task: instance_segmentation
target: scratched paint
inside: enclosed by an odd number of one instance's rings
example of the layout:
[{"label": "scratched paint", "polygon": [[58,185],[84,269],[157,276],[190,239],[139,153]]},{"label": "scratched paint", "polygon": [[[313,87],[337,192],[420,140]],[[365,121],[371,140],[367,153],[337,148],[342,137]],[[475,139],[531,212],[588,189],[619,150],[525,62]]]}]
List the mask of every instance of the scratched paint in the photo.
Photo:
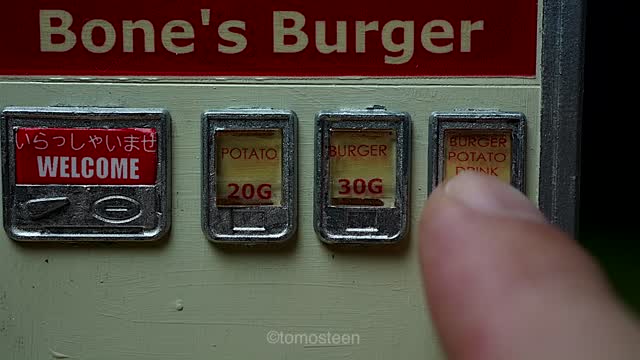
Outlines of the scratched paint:
[{"label": "scratched paint", "polygon": [[49,349],[51,356],[56,359],[68,359],[69,357],[68,355],[58,352],[55,351],[51,349]]},{"label": "scratched paint", "polygon": [[[284,357],[311,359],[442,359],[433,329],[427,316],[419,273],[416,231],[418,218],[427,190],[427,117],[432,112],[475,106],[525,112],[529,122],[528,157],[528,192],[533,200],[537,198],[540,92],[538,80],[496,79],[487,87],[472,79],[452,81],[423,81],[407,87],[391,79],[388,85],[351,86],[359,81],[346,80],[338,85],[321,81],[310,87],[284,82],[262,81],[252,85],[222,81],[209,85],[167,84],[55,83],[0,82],[0,105],[44,106],[61,104],[72,105],[166,107],[173,116],[173,182],[174,216],[172,234],[168,240],[155,245],[94,245],[16,244],[0,232],[0,328],[0,349],[7,359],[50,360],[55,354],[66,354],[71,359],[95,360],[112,359],[280,359]],[[384,104],[391,110],[408,111],[413,119],[412,235],[408,242],[392,249],[334,249],[321,244],[313,232],[312,209],[313,165],[314,118],[317,111],[353,106],[362,108],[374,104]],[[200,230],[200,116],[203,111],[231,106],[261,106],[295,110],[299,117],[299,232],[293,245],[279,250],[251,250],[219,248],[208,242]],[[293,333],[359,333],[360,345],[323,347],[269,344],[265,336],[272,330]]]}]

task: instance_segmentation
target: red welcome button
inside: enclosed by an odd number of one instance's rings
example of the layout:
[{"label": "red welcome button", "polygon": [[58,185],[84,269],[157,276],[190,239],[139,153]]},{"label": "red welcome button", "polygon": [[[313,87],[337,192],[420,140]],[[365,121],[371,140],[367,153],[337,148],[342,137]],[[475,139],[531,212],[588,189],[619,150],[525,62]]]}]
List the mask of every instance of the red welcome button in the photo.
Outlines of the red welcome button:
[{"label": "red welcome button", "polygon": [[145,128],[92,129],[84,128],[15,128],[16,172],[16,183],[22,185],[37,184],[84,185],[155,185],[157,168],[157,135],[155,129]]}]

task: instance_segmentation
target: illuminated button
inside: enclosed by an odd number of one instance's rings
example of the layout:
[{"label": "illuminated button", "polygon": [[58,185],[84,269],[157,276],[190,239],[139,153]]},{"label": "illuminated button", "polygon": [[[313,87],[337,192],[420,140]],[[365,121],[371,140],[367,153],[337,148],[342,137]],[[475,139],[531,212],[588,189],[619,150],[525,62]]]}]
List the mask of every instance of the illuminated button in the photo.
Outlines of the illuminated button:
[{"label": "illuminated button", "polygon": [[396,159],[396,135],[394,130],[341,130],[337,129],[330,132],[331,136],[329,152],[330,161],[331,189],[331,205],[338,206],[345,205],[383,207],[395,207]]},{"label": "illuminated button", "polygon": [[296,124],[297,119],[293,112],[272,110],[222,110],[206,112],[203,117],[204,124],[203,141],[204,156],[203,191],[203,227],[209,239],[214,242],[248,244],[282,242],[291,238],[296,228],[296,154],[295,150]]},{"label": "illuminated button", "polygon": [[5,227],[12,238],[18,241],[150,241],[160,239],[170,228],[170,192],[168,179],[170,127],[170,117],[166,111],[154,109],[128,109],[52,107],[48,108],[6,108],[2,114],[3,160],[6,179],[4,191]]},{"label": "illuminated button", "polygon": [[432,144],[431,152],[432,170],[432,189],[440,183],[466,171],[472,171],[490,176],[494,176],[505,182],[510,183],[524,191],[525,125],[524,115],[517,113],[494,112],[484,111],[468,111],[452,113],[434,113],[431,118]]},{"label": "illuminated button", "polygon": [[271,129],[267,130],[233,131],[218,131],[216,135],[218,168],[217,169],[217,191],[216,202],[219,207],[228,206],[241,206],[264,205],[280,206],[282,202],[282,131],[278,129]]},{"label": "illuminated button", "polygon": [[407,228],[409,175],[410,165],[410,117],[404,113],[393,113],[377,107],[369,110],[320,113],[317,118],[316,171],[315,195],[316,199],[314,216],[316,231],[324,242],[336,244],[360,244],[393,243],[403,238]]},{"label": "illuminated button", "polygon": [[445,175],[445,181],[465,171],[473,171],[484,174],[497,177],[508,183],[511,182],[512,146],[512,136],[511,131],[472,131],[449,130],[445,132],[445,154],[446,158]]}]

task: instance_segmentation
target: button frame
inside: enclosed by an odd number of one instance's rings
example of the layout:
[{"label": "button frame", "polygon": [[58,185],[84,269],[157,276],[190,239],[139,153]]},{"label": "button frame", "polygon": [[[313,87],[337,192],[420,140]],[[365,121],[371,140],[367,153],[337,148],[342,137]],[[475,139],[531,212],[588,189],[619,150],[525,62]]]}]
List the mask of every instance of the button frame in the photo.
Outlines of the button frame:
[{"label": "button frame", "polygon": [[[377,106],[364,110],[348,110],[322,112],[316,115],[315,163],[316,168],[314,198],[314,227],[321,240],[328,244],[380,245],[397,243],[407,236],[409,224],[409,202],[411,167],[411,118],[408,113],[387,111],[384,107]],[[383,208],[367,206],[342,206],[331,205],[330,193],[330,166],[329,149],[332,129],[349,130],[395,130],[396,142],[396,174],[395,205],[391,208]],[[357,223],[363,225],[356,227]]]},{"label": "button frame", "polygon": [[[209,241],[214,243],[248,245],[283,243],[291,239],[297,230],[297,116],[294,111],[267,109],[226,109],[206,111],[202,116],[202,228]],[[281,204],[276,206],[268,205],[252,205],[228,207],[217,205],[217,162],[216,151],[217,147],[216,132],[229,131],[282,130],[282,172],[281,176],[282,196]],[[235,221],[248,223],[244,226],[236,226],[241,224],[234,224]]]},{"label": "button frame", "polygon": [[[2,146],[3,176],[3,221],[5,230],[11,239],[22,242],[140,242],[157,241],[169,233],[171,222],[171,176],[169,172],[171,157],[171,116],[165,109],[77,107],[8,107],[3,110],[0,123]],[[156,182],[152,185],[16,185],[15,142],[15,130],[20,127],[39,128],[84,128],[107,129],[130,128],[155,128],[157,136]],[[124,197],[132,199],[142,205],[141,214],[121,221],[106,221],[93,213],[94,205],[109,197]],[[45,212],[46,216],[27,219],[29,211],[24,205],[36,201],[45,202],[65,198],[71,205]]]},{"label": "button frame", "polygon": [[511,185],[524,193],[526,192],[525,168],[526,164],[526,133],[527,127],[526,118],[523,113],[491,110],[466,110],[462,111],[442,112],[432,112],[429,121],[429,160],[431,173],[429,177],[429,194],[443,181],[446,163],[445,148],[445,132],[449,130],[470,130],[502,131],[507,130],[511,132],[512,161],[511,166]]}]

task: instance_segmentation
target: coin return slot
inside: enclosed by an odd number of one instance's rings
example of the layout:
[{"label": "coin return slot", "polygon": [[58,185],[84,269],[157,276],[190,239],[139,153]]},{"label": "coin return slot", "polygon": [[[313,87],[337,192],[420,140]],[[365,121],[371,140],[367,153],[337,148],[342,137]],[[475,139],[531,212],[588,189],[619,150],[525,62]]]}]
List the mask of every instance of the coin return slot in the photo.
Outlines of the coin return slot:
[{"label": "coin return slot", "polygon": [[233,220],[234,226],[233,230],[239,232],[255,232],[266,231],[265,225],[266,221],[265,215],[263,212],[247,211],[238,211],[233,213]]}]

